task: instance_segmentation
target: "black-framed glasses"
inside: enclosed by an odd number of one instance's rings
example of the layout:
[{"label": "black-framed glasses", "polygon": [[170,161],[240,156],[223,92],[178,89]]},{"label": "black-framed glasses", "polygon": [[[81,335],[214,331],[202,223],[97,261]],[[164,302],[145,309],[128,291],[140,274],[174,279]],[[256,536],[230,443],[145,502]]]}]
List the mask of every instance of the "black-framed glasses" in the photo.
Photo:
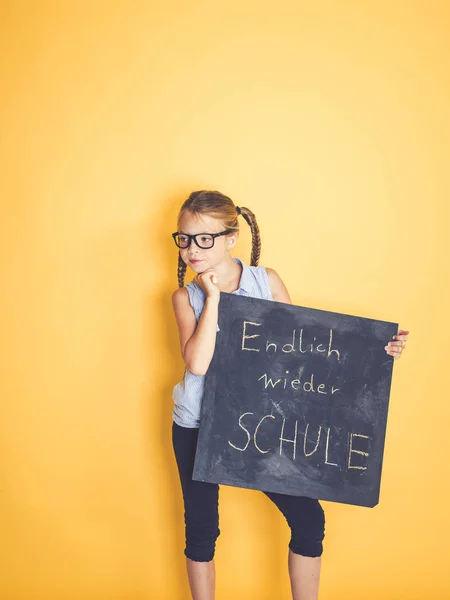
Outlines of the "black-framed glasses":
[{"label": "black-framed glasses", "polygon": [[214,247],[215,238],[225,235],[233,232],[230,230],[226,230],[219,233],[201,233],[193,235],[176,232],[172,234],[174,240],[176,245],[180,248],[184,249],[189,248],[192,239],[199,248],[205,249]]}]

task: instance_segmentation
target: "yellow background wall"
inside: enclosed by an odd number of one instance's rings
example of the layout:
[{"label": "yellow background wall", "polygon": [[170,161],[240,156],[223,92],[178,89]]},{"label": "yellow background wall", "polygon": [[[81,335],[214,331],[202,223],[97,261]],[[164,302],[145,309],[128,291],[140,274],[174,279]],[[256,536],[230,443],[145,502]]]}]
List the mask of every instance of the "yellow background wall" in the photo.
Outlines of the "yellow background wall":
[{"label": "yellow background wall", "polygon": [[[181,202],[195,189],[219,189],[256,213],[262,234],[262,265],[277,269],[296,304],[397,322],[412,333],[403,357],[395,362],[379,506],[370,509],[323,501],[327,522],[321,586],[321,599],[439,600],[450,597],[448,570],[449,483],[448,450],[448,243],[450,57],[450,4],[444,0],[204,1],[2,1],[0,10],[2,175],[1,186],[2,309],[1,440],[1,599],[6,600],[176,600],[189,597],[184,567],[182,501],[170,439],[172,390],[184,370],[169,296],[176,287],[177,250],[170,237]],[[288,531],[282,516],[261,493],[221,487],[221,530],[217,551],[218,599],[280,599],[290,597],[286,563]],[[237,256],[250,261],[250,231],[243,220]]]}]

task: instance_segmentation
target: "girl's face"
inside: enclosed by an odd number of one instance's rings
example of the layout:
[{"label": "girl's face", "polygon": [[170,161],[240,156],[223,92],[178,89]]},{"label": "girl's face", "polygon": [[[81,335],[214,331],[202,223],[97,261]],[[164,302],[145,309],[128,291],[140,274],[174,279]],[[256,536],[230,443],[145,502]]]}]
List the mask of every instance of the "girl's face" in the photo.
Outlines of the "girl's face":
[{"label": "girl's face", "polygon": [[[197,246],[194,240],[190,240],[190,247],[179,249],[181,257],[185,263],[191,267],[195,272],[200,273],[217,265],[236,243],[237,234],[230,234],[214,238],[214,247],[205,249]],[[178,224],[178,232],[193,235],[201,233],[220,233],[226,229],[220,220],[207,215],[193,214],[187,211]]]}]

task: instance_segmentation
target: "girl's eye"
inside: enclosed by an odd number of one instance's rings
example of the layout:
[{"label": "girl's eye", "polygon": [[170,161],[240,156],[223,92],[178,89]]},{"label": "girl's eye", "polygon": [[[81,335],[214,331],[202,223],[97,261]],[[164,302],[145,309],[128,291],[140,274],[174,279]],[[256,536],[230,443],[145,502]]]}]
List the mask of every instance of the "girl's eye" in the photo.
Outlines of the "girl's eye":
[{"label": "girl's eye", "polygon": [[209,242],[213,239],[209,236],[202,236],[201,240],[204,242]]},{"label": "girl's eye", "polygon": [[188,238],[185,236],[179,236],[179,241],[180,243],[184,243],[187,242]]}]

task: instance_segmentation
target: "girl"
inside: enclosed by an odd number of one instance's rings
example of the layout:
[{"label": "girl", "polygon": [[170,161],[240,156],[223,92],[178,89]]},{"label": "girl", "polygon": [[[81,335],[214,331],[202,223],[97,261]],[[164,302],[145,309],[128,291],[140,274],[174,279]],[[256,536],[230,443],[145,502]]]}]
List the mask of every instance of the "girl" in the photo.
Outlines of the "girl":
[{"label": "girl", "polygon": [[[183,380],[175,386],[173,393],[174,405],[172,431],[172,440],[181,483],[185,513],[185,551],[188,579],[193,600],[212,600],[215,592],[215,569],[213,560],[216,540],[219,535],[218,495],[219,485],[191,480],[199,428],[204,379],[214,352],[218,325],[218,306],[221,292],[291,303],[287,289],[275,270],[258,266],[261,248],[259,231],[255,216],[249,208],[235,206],[230,198],[216,191],[197,191],[190,194],[182,206],[178,218],[178,231],[172,234],[179,251],[178,264],[178,289],[172,294],[172,302],[179,333],[181,351],[186,367]],[[293,600],[314,600],[318,598],[319,581],[325,524],[324,512],[318,500],[306,497],[263,492],[282,512],[291,530],[288,558],[288,566]],[[230,254],[238,239],[240,214],[250,227],[252,236],[251,267]],[[384,349],[395,359],[399,358],[407,340],[408,331],[400,331]],[[187,264],[197,275],[184,288],[184,281]]]}]

